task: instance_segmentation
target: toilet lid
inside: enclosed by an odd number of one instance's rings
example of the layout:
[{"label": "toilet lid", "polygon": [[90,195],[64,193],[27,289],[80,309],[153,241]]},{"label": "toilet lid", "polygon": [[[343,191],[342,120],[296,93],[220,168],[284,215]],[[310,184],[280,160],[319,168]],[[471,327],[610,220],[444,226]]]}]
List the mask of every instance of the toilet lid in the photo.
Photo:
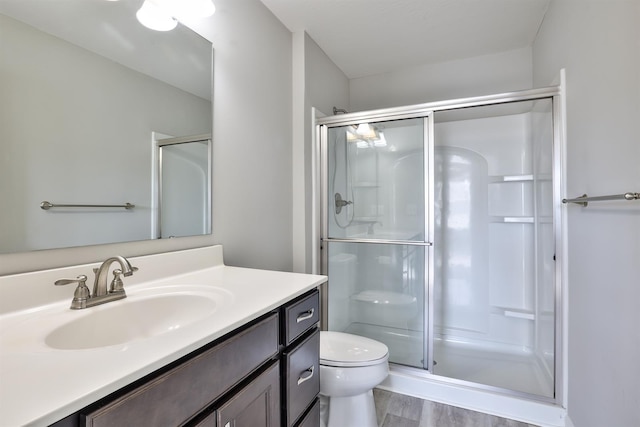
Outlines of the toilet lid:
[{"label": "toilet lid", "polygon": [[366,366],[374,365],[383,362],[388,359],[388,349],[386,345],[380,342],[361,336],[346,333],[331,331],[321,331],[320,342],[320,364],[327,366],[345,367]]}]

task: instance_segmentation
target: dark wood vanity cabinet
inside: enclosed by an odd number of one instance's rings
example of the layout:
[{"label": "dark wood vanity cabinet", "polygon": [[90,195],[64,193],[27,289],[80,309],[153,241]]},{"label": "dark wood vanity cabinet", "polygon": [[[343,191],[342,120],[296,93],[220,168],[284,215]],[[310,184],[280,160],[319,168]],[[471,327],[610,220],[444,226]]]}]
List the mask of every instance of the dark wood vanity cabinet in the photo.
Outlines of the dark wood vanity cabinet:
[{"label": "dark wood vanity cabinet", "polygon": [[283,324],[281,329],[283,333],[282,341],[285,345],[282,355],[283,374],[282,378],[283,420],[282,425],[287,427],[298,426],[319,426],[319,414],[316,418],[312,413],[314,405],[317,401],[320,383],[319,357],[320,335],[318,326],[319,316],[319,292],[316,290],[284,306]]},{"label": "dark wood vanity cabinet", "polygon": [[232,427],[239,426],[276,427],[280,425],[280,375],[279,362],[275,360],[268,369],[219,406],[211,413],[207,415],[201,420],[197,420],[191,424],[195,427]]},{"label": "dark wood vanity cabinet", "polygon": [[54,424],[55,427],[161,426],[236,427],[319,427],[319,366],[318,291],[314,290],[296,299],[156,372]]}]

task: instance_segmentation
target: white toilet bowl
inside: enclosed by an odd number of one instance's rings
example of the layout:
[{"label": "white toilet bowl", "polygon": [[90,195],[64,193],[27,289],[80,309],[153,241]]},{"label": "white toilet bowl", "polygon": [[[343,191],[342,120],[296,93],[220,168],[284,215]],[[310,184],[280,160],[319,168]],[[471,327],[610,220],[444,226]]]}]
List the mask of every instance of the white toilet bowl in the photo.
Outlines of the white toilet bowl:
[{"label": "white toilet bowl", "polygon": [[365,337],[340,332],[326,331],[320,331],[320,383],[321,405],[321,425],[328,427],[377,427],[377,423],[372,389],[382,382],[388,375],[388,347],[382,343]]}]

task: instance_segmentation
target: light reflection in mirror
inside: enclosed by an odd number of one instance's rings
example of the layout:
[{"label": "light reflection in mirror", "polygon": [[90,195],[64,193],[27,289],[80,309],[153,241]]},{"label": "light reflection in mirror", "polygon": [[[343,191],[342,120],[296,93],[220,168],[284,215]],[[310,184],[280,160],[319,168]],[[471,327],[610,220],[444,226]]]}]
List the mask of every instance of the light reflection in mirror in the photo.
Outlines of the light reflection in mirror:
[{"label": "light reflection in mirror", "polygon": [[[0,254],[129,241],[154,239],[154,212],[152,189],[151,131],[158,131],[170,135],[210,134],[212,118],[211,97],[212,67],[212,48],[210,43],[181,24],[169,34],[151,31],[138,23],[135,17],[138,1],[90,2],[79,0],[52,0],[35,4],[17,0],[7,0],[0,3],[0,25],[2,36],[0,55],[2,106],[0,118],[0,195],[9,209],[0,210]],[[115,204],[127,201],[137,206],[130,210],[96,209],[61,209],[45,211],[38,207],[43,200],[73,204]],[[198,233],[211,233],[210,224]]]}]

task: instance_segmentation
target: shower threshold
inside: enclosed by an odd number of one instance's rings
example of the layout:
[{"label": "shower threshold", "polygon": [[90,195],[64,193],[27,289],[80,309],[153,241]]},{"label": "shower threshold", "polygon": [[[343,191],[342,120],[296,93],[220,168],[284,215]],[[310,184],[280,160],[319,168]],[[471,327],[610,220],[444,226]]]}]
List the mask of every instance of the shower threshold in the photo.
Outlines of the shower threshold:
[{"label": "shower threshold", "polygon": [[[435,365],[431,375],[463,381],[531,395],[553,400],[553,381],[538,357],[532,352],[526,349],[516,349],[490,342],[470,342],[437,337],[434,343],[434,355]],[[389,347],[390,355],[389,359],[390,363],[419,369],[423,369],[423,363],[422,331],[393,328],[362,323],[353,323],[344,331],[382,341]]]}]

